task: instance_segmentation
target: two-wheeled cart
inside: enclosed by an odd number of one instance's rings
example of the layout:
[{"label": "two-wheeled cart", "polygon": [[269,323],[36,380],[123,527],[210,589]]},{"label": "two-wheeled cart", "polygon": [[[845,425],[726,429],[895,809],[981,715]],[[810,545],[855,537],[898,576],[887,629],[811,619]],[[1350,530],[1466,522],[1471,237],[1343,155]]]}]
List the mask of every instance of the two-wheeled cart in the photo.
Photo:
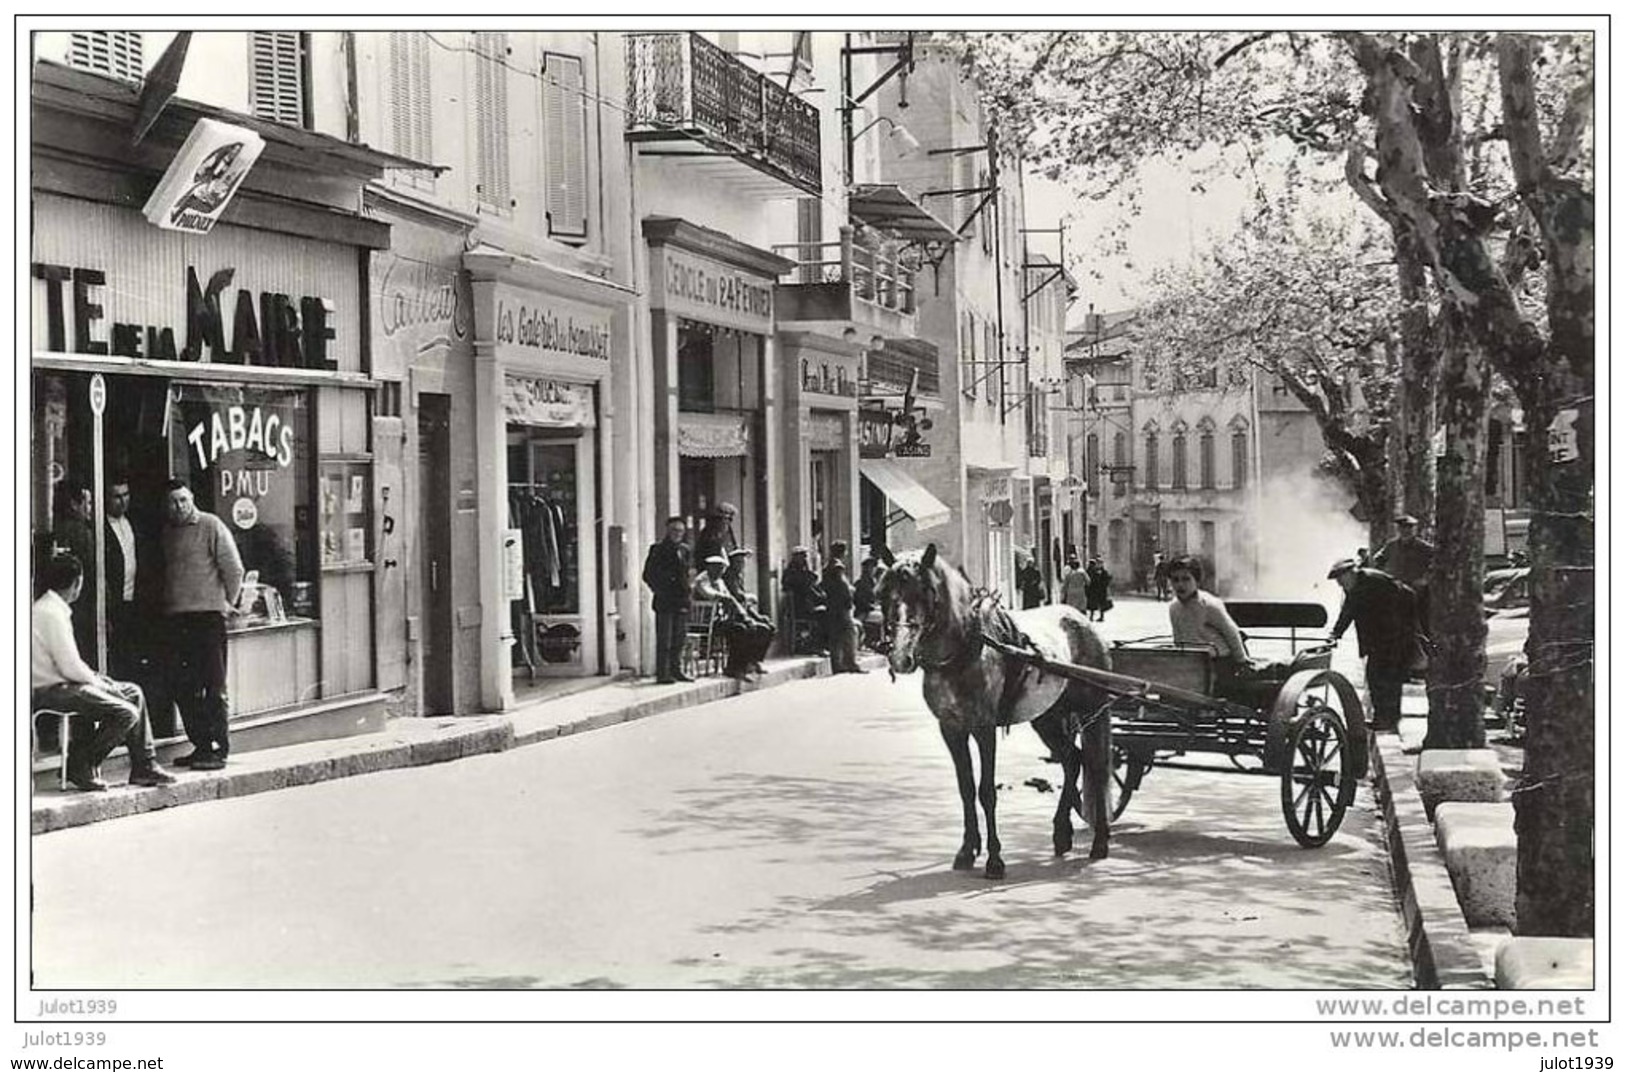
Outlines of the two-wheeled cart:
[{"label": "two-wheeled cart", "polygon": [[[1325,637],[1302,632],[1325,627],[1327,610],[1317,603],[1227,601],[1227,610],[1255,649],[1284,646],[1286,659],[1218,681],[1215,655],[1205,647],[1181,647],[1162,637],[1117,643],[1111,650],[1111,671],[1052,660],[1033,651],[997,644],[1002,650],[1051,672],[1095,685],[1112,697],[1102,709],[1084,717],[1111,717],[1113,745],[1112,819],[1119,817],[1150,771],[1157,767],[1276,777],[1280,780],[1282,809],[1289,832],[1304,847],[1321,847],[1335,834],[1366,770],[1370,738],[1356,690],[1342,674],[1330,667],[1332,648]],[[1230,767],[1187,761],[1191,754],[1227,756]]]}]

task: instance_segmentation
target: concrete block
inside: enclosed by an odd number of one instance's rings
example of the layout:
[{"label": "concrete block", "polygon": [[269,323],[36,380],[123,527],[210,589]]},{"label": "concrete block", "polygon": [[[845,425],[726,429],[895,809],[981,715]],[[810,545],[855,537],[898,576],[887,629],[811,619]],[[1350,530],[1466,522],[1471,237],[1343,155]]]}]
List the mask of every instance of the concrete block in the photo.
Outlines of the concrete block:
[{"label": "concrete block", "polygon": [[1501,946],[1496,957],[1495,976],[1499,989],[1557,990],[1592,989],[1595,985],[1593,940],[1584,938],[1519,937],[1511,939]]},{"label": "concrete block", "polygon": [[1512,803],[1440,803],[1435,816],[1435,835],[1469,926],[1515,926],[1517,847]]},{"label": "concrete block", "polygon": [[1417,785],[1430,819],[1439,803],[1446,801],[1469,802],[1492,802],[1504,800],[1506,779],[1495,750],[1486,748],[1468,750],[1446,749],[1429,749],[1422,752],[1418,760]]}]

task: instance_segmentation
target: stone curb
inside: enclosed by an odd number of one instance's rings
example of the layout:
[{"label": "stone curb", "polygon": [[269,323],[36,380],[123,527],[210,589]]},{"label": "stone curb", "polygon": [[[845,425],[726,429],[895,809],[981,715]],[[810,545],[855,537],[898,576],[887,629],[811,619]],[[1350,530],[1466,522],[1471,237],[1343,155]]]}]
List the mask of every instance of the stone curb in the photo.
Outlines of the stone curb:
[{"label": "stone curb", "polygon": [[1417,986],[1422,989],[1494,989],[1494,979],[1486,971],[1463,914],[1416,785],[1412,757],[1405,755],[1400,737],[1380,733],[1371,752],[1373,790],[1381,806],[1396,891],[1400,899]]},{"label": "stone curb", "polygon": [[[542,742],[704,704],[830,673],[828,659],[808,657],[775,667],[751,685],[727,678],[707,678],[688,689],[632,702],[579,720],[516,731],[515,722],[524,720],[525,707],[505,714],[470,717],[465,725],[440,726],[427,720],[400,720],[378,735],[311,743],[342,749],[339,753],[255,768],[235,767],[216,773],[189,774],[172,786],[46,797],[34,804],[31,814],[31,834],[38,834],[200,802],[249,795],[377,772],[440,763]],[[872,670],[878,657],[861,657]],[[568,695],[537,705],[568,700]]]}]

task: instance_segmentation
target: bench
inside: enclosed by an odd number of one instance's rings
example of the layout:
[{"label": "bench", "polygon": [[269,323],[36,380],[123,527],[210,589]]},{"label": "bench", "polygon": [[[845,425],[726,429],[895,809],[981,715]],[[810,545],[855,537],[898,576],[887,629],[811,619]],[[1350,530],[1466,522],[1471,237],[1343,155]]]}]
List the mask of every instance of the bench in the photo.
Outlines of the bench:
[{"label": "bench", "polygon": [[[1248,640],[1289,642],[1295,652],[1300,642],[1319,642],[1319,636],[1299,637],[1299,630],[1323,630],[1329,621],[1326,608],[1318,603],[1303,602],[1234,600],[1225,602],[1225,606],[1232,619]],[[1255,630],[1273,630],[1277,632],[1259,632]]]}]

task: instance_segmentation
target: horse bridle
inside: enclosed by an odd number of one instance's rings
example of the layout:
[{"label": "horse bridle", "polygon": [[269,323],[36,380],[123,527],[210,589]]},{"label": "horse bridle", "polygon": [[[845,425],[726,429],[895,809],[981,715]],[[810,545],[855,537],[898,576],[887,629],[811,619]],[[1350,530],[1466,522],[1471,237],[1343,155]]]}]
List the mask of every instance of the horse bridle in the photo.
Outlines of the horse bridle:
[{"label": "horse bridle", "polygon": [[[930,626],[915,626],[913,621],[904,622],[894,618],[892,622],[893,627],[904,626],[915,630],[918,634],[915,643],[915,661],[921,669],[941,672],[961,663],[967,663],[979,657],[982,646],[981,613],[979,606],[973,607],[974,627],[970,632],[974,638],[946,656],[934,659],[928,658],[922,653],[922,645],[929,644],[928,650],[937,648],[936,639],[945,626],[939,621]],[[936,596],[934,592],[928,592],[925,599],[935,611]],[[922,574],[919,578],[923,586],[929,583]],[[905,605],[912,607],[910,601],[900,600]],[[928,616],[921,615],[922,620]]]}]

